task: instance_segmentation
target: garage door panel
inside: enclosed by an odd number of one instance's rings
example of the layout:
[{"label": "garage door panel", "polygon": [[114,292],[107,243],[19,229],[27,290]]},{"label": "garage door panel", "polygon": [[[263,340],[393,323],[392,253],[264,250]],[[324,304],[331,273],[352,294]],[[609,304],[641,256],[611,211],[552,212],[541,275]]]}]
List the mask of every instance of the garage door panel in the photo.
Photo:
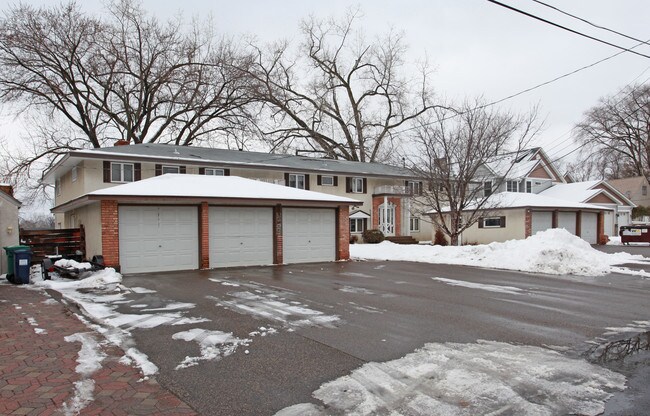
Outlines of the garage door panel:
[{"label": "garage door panel", "polygon": [[272,208],[243,207],[210,207],[209,216],[210,267],[225,267],[259,265],[273,264],[273,245]]},{"label": "garage door panel", "polygon": [[552,212],[538,211],[532,211],[532,233],[533,235],[540,231],[544,231],[552,227]]},{"label": "garage door panel", "polygon": [[576,234],[576,212],[558,212],[558,228],[564,228],[570,233],[574,235]]},{"label": "garage door panel", "polygon": [[124,206],[119,208],[119,228],[120,264],[124,273],[134,273],[164,271],[198,269],[198,211],[196,207],[163,206]]},{"label": "garage door panel", "polygon": [[285,208],[283,212],[283,255],[285,263],[317,262],[322,261],[334,261],[336,257],[336,227],[335,210],[329,209]]},{"label": "garage door panel", "polygon": [[583,212],[581,216],[581,237],[585,240],[591,244],[597,244],[597,213],[591,213]]}]

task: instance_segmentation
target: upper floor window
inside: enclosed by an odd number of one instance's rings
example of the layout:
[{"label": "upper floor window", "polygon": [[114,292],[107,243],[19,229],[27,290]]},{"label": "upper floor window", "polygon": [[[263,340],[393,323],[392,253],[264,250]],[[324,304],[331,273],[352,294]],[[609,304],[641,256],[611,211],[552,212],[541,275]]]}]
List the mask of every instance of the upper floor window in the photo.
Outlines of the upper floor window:
[{"label": "upper floor window", "polygon": [[123,183],[124,182],[134,182],[134,165],[130,163],[111,163],[111,182]]},{"label": "upper floor window", "polygon": [[421,195],[422,193],[422,182],[420,181],[406,181],[407,191],[412,195]]},{"label": "upper floor window", "polygon": [[288,186],[300,189],[305,189],[305,175],[303,174],[289,174],[288,177]]},{"label": "upper floor window", "polygon": [[351,192],[354,193],[363,193],[364,191],[364,186],[363,188],[364,183],[363,178],[359,177],[354,177],[352,178],[351,179]]},{"label": "upper floor window", "polygon": [[61,194],[61,179],[59,178],[58,177],[55,181],[55,194],[56,196],[60,196]]},{"label": "upper floor window", "polygon": [[526,181],[525,185],[526,187],[526,193],[532,193],[532,181]]},{"label": "upper floor window", "polygon": [[321,185],[326,186],[334,186],[334,177],[332,176],[327,176],[323,175],[322,177],[321,175]]},{"label": "upper floor window", "polygon": [[75,183],[78,177],[78,170],[77,166],[74,166],[71,171],[71,181]]},{"label": "upper floor window", "polygon": [[648,187],[644,185],[643,187],[642,185],[642,194],[643,196],[647,196],[648,194]]},{"label": "upper floor window", "polygon": [[210,168],[205,168],[204,174],[207,175],[219,176],[223,176],[226,174],[225,173],[224,169]]},{"label": "upper floor window", "polygon": [[491,195],[492,193],[492,181],[484,181],[483,186],[483,191],[484,197],[487,197]]},{"label": "upper floor window", "polygon": [[171,166],[163,165],[162,168],[161,173],[164,174],[176,174],[180,173],[180,169],[179,166]]},{"label": "upper floor window", "polygon": [[506,190],[509,192],[519,192],[519,182],[517,181],[507,181],[506,184]]}]

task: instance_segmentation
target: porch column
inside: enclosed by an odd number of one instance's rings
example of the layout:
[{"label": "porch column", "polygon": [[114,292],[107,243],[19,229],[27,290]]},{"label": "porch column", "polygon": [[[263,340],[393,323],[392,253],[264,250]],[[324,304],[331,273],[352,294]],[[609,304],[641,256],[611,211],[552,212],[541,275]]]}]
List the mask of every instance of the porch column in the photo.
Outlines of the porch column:
[{"label": "porch column", "polygon": [[102,200],[100,210],[101,208],[102,254],[105,265],[119,269],[119,227],[118,204],[116,200]]},{"label": "porch column", "polygon": [[384,195],[383,200],[383,221],[381,225],[380,223],[380,228],[383,233],[386,234],[387,215],[388,209],[388,197]]}]

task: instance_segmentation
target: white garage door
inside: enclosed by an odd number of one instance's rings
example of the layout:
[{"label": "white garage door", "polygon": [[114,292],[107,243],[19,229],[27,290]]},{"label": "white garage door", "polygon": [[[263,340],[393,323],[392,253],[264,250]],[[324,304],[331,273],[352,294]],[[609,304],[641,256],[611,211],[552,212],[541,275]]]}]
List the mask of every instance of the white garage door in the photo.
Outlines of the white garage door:
[{"label": "white garage door", "polygon": [[558,212],[558,228],[562,228],[566,229],[570,233],[575,235],[576,231],[576,212]]},{"label": "white garage door", "polygon": [[283,257],[284,263],[294,263],[332,261],[336,260],[336,230],[335,209],[327,209],[284,208],[283,213]]},{"label": "white garage door", "polygon": [[537,232],[546,230],[552,228],[552,212],[534,211],[532,213],[532,235],[535,235]]},{"label": "white garage door", "polygon": [[273,243],[272,208],[215,207],[209,207],[209,228],[210,268],[223,267],[262,265],[273,264]]},{"label": "white garage door", "polygon": [[604,214],[604,233],[609,236],[613,236],[617,235],[614,228],[615,228],[615,222],[614,220],[615,216],[614,211],[605,211]]},{"label": "white garage door", "polygon": [[181,207],[177,206],[119,206],[119,241],[120,265],[124,273],[135,273],[198,269],[198,208],[190,206]]},{"label": "white garage door", "polygon": [[583,212],[581,218],[581,238],[582,238],[591,244],[597,244],[597,213],[591,213]]}]

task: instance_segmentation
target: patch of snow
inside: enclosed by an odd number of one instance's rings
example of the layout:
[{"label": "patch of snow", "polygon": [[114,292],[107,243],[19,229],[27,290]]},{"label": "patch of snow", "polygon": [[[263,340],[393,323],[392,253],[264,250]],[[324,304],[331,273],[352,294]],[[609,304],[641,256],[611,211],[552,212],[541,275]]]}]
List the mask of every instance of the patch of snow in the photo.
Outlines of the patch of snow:
[{"label": "patch of snow", "polygon": [[41,302],[42,303],[48,305],[52,305],[60,303],[56,300],[52,298],[49,298]]},{"label": "patch of snow", "polygon": [[253,337],[256,336],[260,336],[264,337],[268,335],[273,335],[277,333],[277,329],[270,327],[268,327],[262,326],[258,328],[258,330],[250,332],[249,336]]},{"label": "patch of snow", "polygon": [[212,321],[211,320],[207,318],[197,317],[181,317],[181,318],[174,321],[170,323],[172,326],[184,325],[193,324]]},{"label": "patch of snow", "polygon": [[364,288],[349,286],[343,286],[337,289],[340,291],[346,293],[359,294],[372,295],[376,294],[372,291]]},{"label": "patch of snow", "polygon": [[609,240],[606,245],[619,246],[623,245],[621,241],[621,237],[619,236],[609,236]]},{"label": "patch of snow", "polygon": [[323,406],[306,403],[292,406],[280,411],[275,415],[286,416],[301,415],[322,416],[330,414],[362,415],[389,414],[430,415],[522,414],[537,415],[571,414],[598,415],[604,411],[605,403],[611,396],[611,391],[625,389],[626,378],[622,375],[579,359],[568,358],[557,352],[542,348],[479,340],[477,344],[431,343],[399,359],[382,363],[367,363],[350,374],[322,385],[313,395]]},{"label": "patch of snow", "polygon": [[47,330],[42,328],[34,328],[34,332],[39,335],[44,335],[48,334]]},{"label": "patch of snow", "polygon": [[64,268],[73,268],[81,270],[88,270],[92,268],[92,265],[88,262],[78,262],[74,260],[70,259],[59,259],[53,264],[56,266]]},{"label": "patch of snow", "polygon": [[339,317],[335,315],[328,315],[316,310],[310,308],[305,305],[298,305],[285,302],[276,295],[272,296],[261,291],[256,291],[262,294],[257,294],[246,291],[242,292],[228,293],[231,299],[227,300],[221,300],[211,297],[210,298],[217,300],[219,305],[228,308],[237,312],[251,315],[279,322],[288,327],[323,326],[328,327],[332,327],[335,322],[339,321]]},{"label": "patch of snow", "polygon": [[623,327],[606,327],[606,332],[603,333],[604,336],[616,335],[620,334],[631,333],[638,333],[646,331],[650,328],[650,321],[634,321],[633,323]]},{"label": "patch of snow", "polygon": [[240,345],[247,346],[251,343],[251,339],[242,339],[235,337],[232,333],[228,333],[197,328],[173,334],[172,339],[198,342],[200,349],[200,356],[193,357],[187,356],[180,364],[176,366],[176,370],[190,367],[196,365],[201,361],[207,361],[218,360],[222,358],[233,354]]},{"label": "patch of snow", "polygon": [[626,263],[642,263],[643,256],[624,253],[608,254],[597,250],[584,240],[571,234],[564,229],[550,229],[538,233],[524,240],[512,240],[484,245],[455,247],[408,245],[400,245],[385,241],[379,244],[356,244],[350,246],[351,257],[356,259],[410,261],[439,264],[451,264],[559,275],[576,275],[597,276],[610,273],[614,265]]},{"label": "patch of snow", "polygon": [[129,287],[128,289],[133,292],[136,293],[140,294],[144,294],[157,293],[155,292],[157,291],[146,288],[140,287]]},{"label": "patch of snow", "polygon": [[80,412],[94,400],[94,394],[95,382],[91,379],[84,379],[73,383],[75,387],[72,399],[62,405],[63,414],[67,416],[71,416],[80,414]]},{"label": "patch of snow", "polygon": [[157,373],[159,368],[153,363],[149,360],[148,356],[137,349],[132,347],[133,348],[128,348],[125,352],[127,357],[135,362],[136,364],[141,370],[144,376],[147,377]]},{"label": "patch of snow", "polygon": [[63,412],[67,415],[77,415],[84,408],[93,401],[93,395],[95,383],[91,378],[92,374],[100,369],[102,361],[107,357],[101,350],[99,344],[90,333],[75,333],[64,338],[66,342],[81,342],[81,347],[77,359],[77,364],[75,371],[82,376],[82,379],[74,383],[75,389],[72,399],[63,404]]},{"label": "patch of snow", "polygon": [[433,280],[445,283],[452,286],[456,286],[482,290],[499,293],[514,294],[520,294],[524,291],[519,288],[510,286],[506,286],[487,284],[476,283],[445,278],[436,277],[432,277]]},{"label": "patch of snow", "polygon": [[149,306],[146,304],[134,304],[132,305],[128,305],[132,308],[136,308],[137,309],[141,308],[145,308]]},{"label": "patch of snow", "polygon": [[122,275],[118,273],[111,267],[91,273],[88,277],[77,280],[66,279],[54,280],[46,280],[35,284],[39,286],[53,289],[59,291],[67,289],[85,289],[102,288],[114,284],[119,284],[122,280]]},{"label": "patch of snow", "polygon": [[163,307],[158,308],[142,309],[142,311],[150,312],[155,311],[166,311],[170,310],[189,309],[194,308],[196,305],[193,303],[174,302],[167,305]]}]

